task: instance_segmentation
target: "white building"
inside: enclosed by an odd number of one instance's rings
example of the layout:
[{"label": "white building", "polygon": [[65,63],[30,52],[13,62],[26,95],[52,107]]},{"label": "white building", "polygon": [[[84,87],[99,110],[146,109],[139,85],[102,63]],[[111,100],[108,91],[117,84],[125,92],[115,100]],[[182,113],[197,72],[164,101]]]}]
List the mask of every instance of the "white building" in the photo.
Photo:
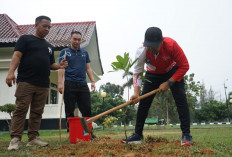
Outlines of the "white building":
[{"label": "white building", "polygon": [[[58,58],[61,49],[66,48],[69,44],[69,38],[72,31],[78,31],[82,32],[83,42],[80,46],[88,51],[91,62],[91,67],[94,73],[95,81],[98,81],[103,74],[103,70],[101,62],[97,36],[96,23],[95,21],[90,21],[88,22],[83,22],[61,23],[52,23],[52,27],[49,34],[47,35],[46,40],[53,45],[55,52],[55,58]],[[4,14],[0,14],[0,106],[9,103],[15,104],[15,99],[14,95],[16,87],[15,85],[9,88],[5,82],[6,77],[8,73],[10,62],[14,51],[14,47],[18,38],[24,34],[34,34],[35,30],[34,24],[26,25],[17,25],[8,15]],[[42,129],[44,123],[49,121],[49,125],[55,121],[58,121],[60,116],[60,108],[62,95],[57,91],[58,84],[57,71],[51,71],[50,80],[50,89],[48,98],[47,103],[44,110],[43,119],[41,125]],[[8,114],[0,112],[0,120],[10,119],[10,116]],[[64,108],[63,106],[62,118],[65,118]],[[17,77],[17,69],[15,74]],[[0,129],[2,124],[0,121]],[[57,124],[56,124],[58,129],[58,122]]]}]

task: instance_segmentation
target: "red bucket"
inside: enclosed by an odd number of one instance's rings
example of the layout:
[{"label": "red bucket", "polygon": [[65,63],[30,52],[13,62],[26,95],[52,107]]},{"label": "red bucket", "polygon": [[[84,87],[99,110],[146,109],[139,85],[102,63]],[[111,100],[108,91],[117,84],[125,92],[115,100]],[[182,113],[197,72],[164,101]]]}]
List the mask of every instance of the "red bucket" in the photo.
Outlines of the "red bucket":
[{"label": "red bucket", "polygon": [[[80,121],[80,117],[71,117],[67,118],[69,122],[69,135],[70,143],[76,143],[80,141],[87,141],[91,140],[91,133],[89,133],[85,132],[85,131],[82,126]],[[88,127],[90,128],[90,132],[92,128],[92,123],[88,123]],[[91,117],[84,117],[82,118],[88,119]]]}]

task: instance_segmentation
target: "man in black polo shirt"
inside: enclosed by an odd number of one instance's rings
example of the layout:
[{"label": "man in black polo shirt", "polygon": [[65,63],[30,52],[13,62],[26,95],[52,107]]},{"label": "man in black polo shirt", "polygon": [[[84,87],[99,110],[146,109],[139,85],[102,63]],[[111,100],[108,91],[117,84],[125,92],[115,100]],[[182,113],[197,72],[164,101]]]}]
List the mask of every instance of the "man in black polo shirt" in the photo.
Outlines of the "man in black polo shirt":
[{"label": "man in black polo shirt", "polygon": [[[91,88],[94,93],[95,89],[95,83],[93,74],[92,70],[90,66],[90,59],[87,51],[79,47],[82,41],[82,35],[81,33],[77,31],[73,31],[72,33],[71,31],[70,43],[71,43],[70,47],[61,50],[60,57],[60,61],[65,54],[66,52],[66,59],[69,63],[69,67],[65,70],[64,96],[65,110],[66,118],[70,117],[74,117],[75,103],[78,107],[83,117],[91,117],[91,103],[90,92],[86,79],[86,72],[91,82]],[[58,89],[61,94],[62,94],[63,88],[63,78],[64,70],[60,69],[58,73]],[[92,133],[92,138],[96,137]],[[67,125],[69,128],[68,122],[67,120]],[[69,130],[67,127],[67,131],[69,132]]]},{"label": "man in black polo shirt", "polygon": [[[6,81],[7,84],[10,88],[12,85],[12,81],[15,85],[15,79],[17,84],[15,96],[16,98],[16,108],[13,114],[12,123],[10,133],[11,137],[11,141],[8,150],[18,150],[20,142],[23,134],[26,115],[30,105],[30,114],[28,124],[28,137],[29,141],[27,146],[36,145],[42,146],[46,146],[49,144],[47,142],[43,142],[39,137],[39,131],[42,115],[46,101],[49,89],[49,81],[50,69],[55,70],[62,68],[66,68],[68,64],[67,61],[63,60],[58,64],[55,63],[54,54],[52,47],[44,38],[48,34],[51,27],[51,19],[46,16],[40,16],[36,18],[35,23],[36,31],[34,35],[24,35],[20,37],[16,44],[9,71]],[[14,73],[18,66],[18,71],[17,80]]]}]

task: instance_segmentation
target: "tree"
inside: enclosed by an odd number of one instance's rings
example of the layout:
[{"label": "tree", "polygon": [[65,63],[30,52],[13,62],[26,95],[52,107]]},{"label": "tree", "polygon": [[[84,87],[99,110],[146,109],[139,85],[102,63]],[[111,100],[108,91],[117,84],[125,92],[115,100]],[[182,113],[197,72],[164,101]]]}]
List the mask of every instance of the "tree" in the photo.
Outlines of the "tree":
[{"label": "tree", "polygon": [[220,121],[224,121],[227,117],[227,107],[225,103],[219,102],[215,100],[211,100],[211,101],[205,103],[200,110],[196,110],[195,115],[195,120],[198,122],[209,122]]},{"label": "tree", "polygon": [[229,92],[228,96],[228,100],[232,99],[232,92]]},{"label": "tree", "polygon": [[126,77],[128,77],[128,82],[125,83],[121,86],[125,89],[127,86],[130,90],[133,85],[133,72],[127,72],[129,73],[124,73],[122,77],[124,79]]},{"label": "tree", "polygon": [[[112,72],[116,71],[123,70],[124,72],[123,76],[126,77],[127,81],[126,81],[129,86],[129,77],[131,73],[130,70],[130,68],[134,65],[137,60],[136,58],[133,62],[130,58],[129,55],[130,54],[125,52],[123,57],[119,55],[116,56],[117,62],[112,62],[111,66],[112,66],[114,71],[110,71]],[[127,107],[124,113],[123,119],[124,123],[124,128],[126,140],[126,145],[127,143],[126,147],[128,150],[128,143],[126,131],[126,122],[125,117],[126,119],[126,114],[128,107]],[[128,102],[129,100],[129,88],[130,88],[128,85]]]},{"label": "tree", "polygon": [[[0,106],[0,110],[1,112],[5,112],[9,114],[12,120],[12,114],[16,107],[16,106],[17,105],[13,104],[8,103],[10,104],[6,104],[2,106]],[[11,122],[9,122],[6,118],[6,120],[8,124],[9,129],[9,131],[11,126]]]},{"label": "tree", "polygon": [[111,128],[114,122],[118,120],[116,117],[108,116],[104,119],[103,126],[104,124],[104,127],[108,128],[106,127]]},{"label": "tree", "polygon": [[101,85],[99,90],[100,92],[103,91],[110,95],[111,95],[112,98],[116,98],[117,97],[122,98],[124,91],[123,87],[122,87],[119,85],[112,84],[109,82],[104,85]]},{"label": "tree", "polygon": [[200,92],[200,97],[199,95],[200,99],[199,101],[200,101],[198,106],[195,108],[200,109],[202,106],[203,105],[208,101],[207,98],[207,89],[206,91],[205,86],[204,81],[201,85]]},{"label": "tree", "polygon": [[229,105],[230,113],[230,117],[232,117],[232,107],[231,109],[232,105],[232,92],[229,92],[228,97]]},{"label": "tree", "polygon": [[186,95],[189,107],[190,113],[190,119],[193,120],[194,120],[194,116],[195,110],[199,105],[198,106],[198,101],[197,99],[200,95],[200,94],[202,87],[200,81],[194,81],[194,77],[195,75],[196,74],[192,73],[188,75],[186,75],[184,76],[185,86]]},{"label": "tree", "polygon": [[213,90],[211,86],[210,87],[210,88],[208,92],[208,101],[212,101],[215,100],[215,92]]},{"label": "tree", "polygon": [[126,78],[127,80],[125,84],[127,85],[128,89],[128,102],[129,100],[129,89],[131,85],[131,84],[128,83],[131,82],[132,82],[132,78],[133,77],[129,78],[134,73],[130,72],[130,68],[134,65],[137,60],[136,58],[133,62],[132,60],[129,56],[129,53],[125,52],[123,57],[119,55],[116,56],[117,62],[112,62],[111,67],[112,65],[113,71],[109,71],[111,72],[115,72],[120,70],[124,71],[123,78],[127,77]]}]

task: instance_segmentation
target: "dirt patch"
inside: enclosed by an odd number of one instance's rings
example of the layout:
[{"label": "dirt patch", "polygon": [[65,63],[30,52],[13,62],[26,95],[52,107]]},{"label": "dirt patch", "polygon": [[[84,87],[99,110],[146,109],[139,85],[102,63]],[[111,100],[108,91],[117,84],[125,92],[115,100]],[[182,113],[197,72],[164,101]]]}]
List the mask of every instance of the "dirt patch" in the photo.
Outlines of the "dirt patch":
[{"label": "dirt patch", "polygon": [[[70,136],[67,134],[61,134],[61,138],[68,138]],[[60,136],[57,135],[55,136],[46,136],[46,138],[58,138]]]},{"label": "dirt patch", "polygon": [[184,147],[180,146],[180,140],[169,141],[165,138],[156,138],[149,136],[141,143],[137,145],[133,144],[126,145],[121,143],[119,139],[112,139],[109,137],[103,137],[97,138],[91,141],[85,142],[80,142],[76,144],[69,144],[58,147],[49,148],[33,152],[33,154],[39,155],[56,156],[71,156],[90,157],[109,156],[116,157],[120,156],[125,157],[138,157],[147,156],[151,157],[156,156],[188,156],[195,155],[193,156],[210,155],[215,154],[215,150],[209,148],[205,148],[202,150],[191,149],[194,147]]},{"label": "dirt patch", "polygon": [[183,133],[179,132],[144,132],[143,135],[158,135],[171,134],[180,134],[180,135]]},{"label": "dirt patch", "polygon": [[[172,134],[180,134],[181,136],[181,132],[144,132],[143,135],[146,136],[157,135]],[[120,137],[124,138],[125,137],[125,133],[121,132],[123,133],[110,133],[110,136],[113,137]],[[61,134],[61,137],[63,138],[67,138],[70,136],[67,134]],[[48,136],[45,138],[57,138],[60,136]],[[130,136],[130,133],[128,133],[127,136]]]}]

